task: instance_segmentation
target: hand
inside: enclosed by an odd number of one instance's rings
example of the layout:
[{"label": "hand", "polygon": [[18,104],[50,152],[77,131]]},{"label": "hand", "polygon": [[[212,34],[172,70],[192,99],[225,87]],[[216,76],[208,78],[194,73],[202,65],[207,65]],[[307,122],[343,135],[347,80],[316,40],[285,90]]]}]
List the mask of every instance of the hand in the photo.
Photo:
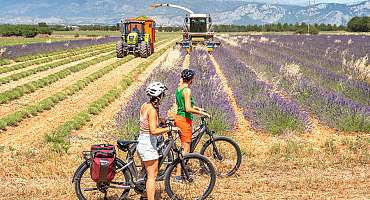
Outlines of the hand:
[{"label": "hand", "polygon": [[175,126],[171,126],[170,128],[169,126],[169,131],[176,131],[176,132],[181,130],[179,128]]},{"label": "hand", "polygon": [[205,109],[198,107],[194,106],[194,108],[200,111],[204,112],[205,110]]},{"label": "hand", "polygon": [[208,118],[211,118],[211,115],[205,112],[204,111],[203,116],[204,116]]},{"label": "hand", "polygon": [[181,130],[177,127],[172,127],[172,131],[176,131],[177,132]]}]

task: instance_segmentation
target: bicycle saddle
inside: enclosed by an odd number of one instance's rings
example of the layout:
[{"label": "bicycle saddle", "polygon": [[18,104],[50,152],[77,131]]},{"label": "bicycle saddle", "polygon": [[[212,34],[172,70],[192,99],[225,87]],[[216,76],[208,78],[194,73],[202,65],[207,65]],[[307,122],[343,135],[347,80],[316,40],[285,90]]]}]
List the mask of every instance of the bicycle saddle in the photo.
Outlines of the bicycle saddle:
[{"label": "bicycle saddle", "polygon": [[133,144],[137,144],[139,142],[137,141],[129,141],[117,140],[117,144],[120,150],[121,149],[123,151],[128,151],[130,146]]}]

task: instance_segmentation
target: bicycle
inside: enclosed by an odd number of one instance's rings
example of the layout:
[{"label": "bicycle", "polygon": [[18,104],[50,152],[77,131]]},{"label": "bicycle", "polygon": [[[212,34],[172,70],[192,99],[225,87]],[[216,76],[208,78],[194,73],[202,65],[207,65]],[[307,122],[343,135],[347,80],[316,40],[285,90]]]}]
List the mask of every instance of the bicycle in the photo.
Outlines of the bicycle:
[{"label": "bicycle", "polygon": [[[191,153],[183,155],[181,147],[177,147],[175,140],[178,138],[173,136],[172,132],[168,132],[168,137],[160,146],[159,170],[163,164],[166,169],[158,172],[157,181],[165,181],[165,189],[170,199],[203,199],[207,198],[214,188],[216,180],[216,173],[214,168],[209,159],[202,155],[197,153]],[[85,150],[83,153],[85,161],[79,166],[74,175],[72,181],[75,185],[76,194],[79,200],[83,200],[91,199],[95,199],[103,194],[106,200],[108,197],[108,190],[124,190],[121,192],[114,192],[109,199],[128,199],[130,190],[132,189],[139,194],[145,194],[146,175],[141,177],[139,174],[138,165],[136,165],[134,158],[138,141],[122,141],[118,140],[117,145],[120,150],[127,152],[126,157],[126,162],[116,157],[116,177],[110,182],[104,182],[100,183],[93,182],[90,177],[89,171],[91,160],[91,152]],[[176,172],[176,167],[181,167],[182,182],[175,180]],[[81,187],[81,180],[86,179],[92,181],[87,187]],[[176,159],[168,160],[168,154],[176,154]],[[195,185],[194,189],[185,188]],[[91,192],[87,197],[84,192]],[[172,125],[169,121],[168,125]],[[198,185],[197,184],[203,185],[203,187]]]},{"label": "bicycle", "polygon": [[242,156],[240,148],[236,142],[232,139],[228,137],[224,136],[219,136],[215,134],[215,132],[210,130],[206,121],[206,117],[202,116],[201,119],[201,123],[193,132],[193,136],[191,144],[190,153],[193,153],[204,135],[206,134],[210,137],[203,145],[199,153],[211,159],[216,169],[219,176],[231,176],[236,173],[236,172],[240,167],[242,160]]}]

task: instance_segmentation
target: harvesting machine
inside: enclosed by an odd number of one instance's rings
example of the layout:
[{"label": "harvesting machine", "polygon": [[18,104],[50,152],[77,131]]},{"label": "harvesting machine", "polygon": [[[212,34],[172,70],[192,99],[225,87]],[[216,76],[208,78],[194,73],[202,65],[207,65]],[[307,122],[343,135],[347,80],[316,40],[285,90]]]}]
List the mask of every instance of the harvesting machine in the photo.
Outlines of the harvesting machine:
[{"label": "harvesting machine", "polygon": [[189,54],[192,48],[198,45],[202,45],[207,47],[208,52],[211,53],[214,49],[222,44],[218,41],[214,41],[214,33],[212,30],[212,20],[210,14],[196,14],[191,10],[187,8],[181,6],[165,3],[167,4],[153,4],[149,7],[153,9],[161,7],[168,7],[177,8],[186,11],[187,13],[184,20],[183,31],[183,38],[181,42],[178,42],[182,47],[186,49]]},{"label": "harvesting machine", "polygon": [[155,31],[155,20],[148,18],[141,17],[137,18],[133,18],[122,20],[118,25],[121,32],[121,39],[117,43],[116,50],[117,58],[122,58],[129,54],[133,54],[137,57],[139,56],[145,58],[149,56],[154,53]]}]

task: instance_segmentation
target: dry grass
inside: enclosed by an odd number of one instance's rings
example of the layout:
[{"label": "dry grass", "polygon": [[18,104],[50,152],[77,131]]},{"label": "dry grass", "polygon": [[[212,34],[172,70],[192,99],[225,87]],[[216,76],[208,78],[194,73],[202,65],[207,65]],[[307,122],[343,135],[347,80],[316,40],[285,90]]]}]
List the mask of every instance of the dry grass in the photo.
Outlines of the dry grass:
[{"label": "dry grass", "polygon": [[345,55],[344,57],[343,55],[343,63],[342,67],[343,71],[347,74],[352,78],[361,80],[366,81],[369,83],[370,83],[370,65],[368,57],[366,56],[363,57],[358,59],[346,59]]},{"label": "dry grass", "polygon": [[[265,147],[270,150],[261,153],[258,149],[250,152],[247,146],[241,146],[249,151],[245,155],[242,166],[237,176],[217,180],[216,186],[209,199],[312,199],[370,199],[370,193],[368,189],[370,182],[370,167],[369,158],[365,159],[360,151],[354,151],[341,142],[336,142],[337,151],[329,150],[319,146],[313,146],[294,140],[287,140],[275,138],[275,144]],[[0,190],[4,199],[75,199],[71,178],[74,170],[81,161],[79,152],[70,152],[64,155],[60,155],[50,151],[46,148],[41,146],[34,146],[34,152],[30,149],[13,149],[7,147],[1,151],[1,183]],[[94,137],[112,141],[112,137],[102,133],[94,135]],[[132,193],[132,199],[137,199],[138,196]],[[166,197],[163,191],[163,184],[161,197]]]}]

